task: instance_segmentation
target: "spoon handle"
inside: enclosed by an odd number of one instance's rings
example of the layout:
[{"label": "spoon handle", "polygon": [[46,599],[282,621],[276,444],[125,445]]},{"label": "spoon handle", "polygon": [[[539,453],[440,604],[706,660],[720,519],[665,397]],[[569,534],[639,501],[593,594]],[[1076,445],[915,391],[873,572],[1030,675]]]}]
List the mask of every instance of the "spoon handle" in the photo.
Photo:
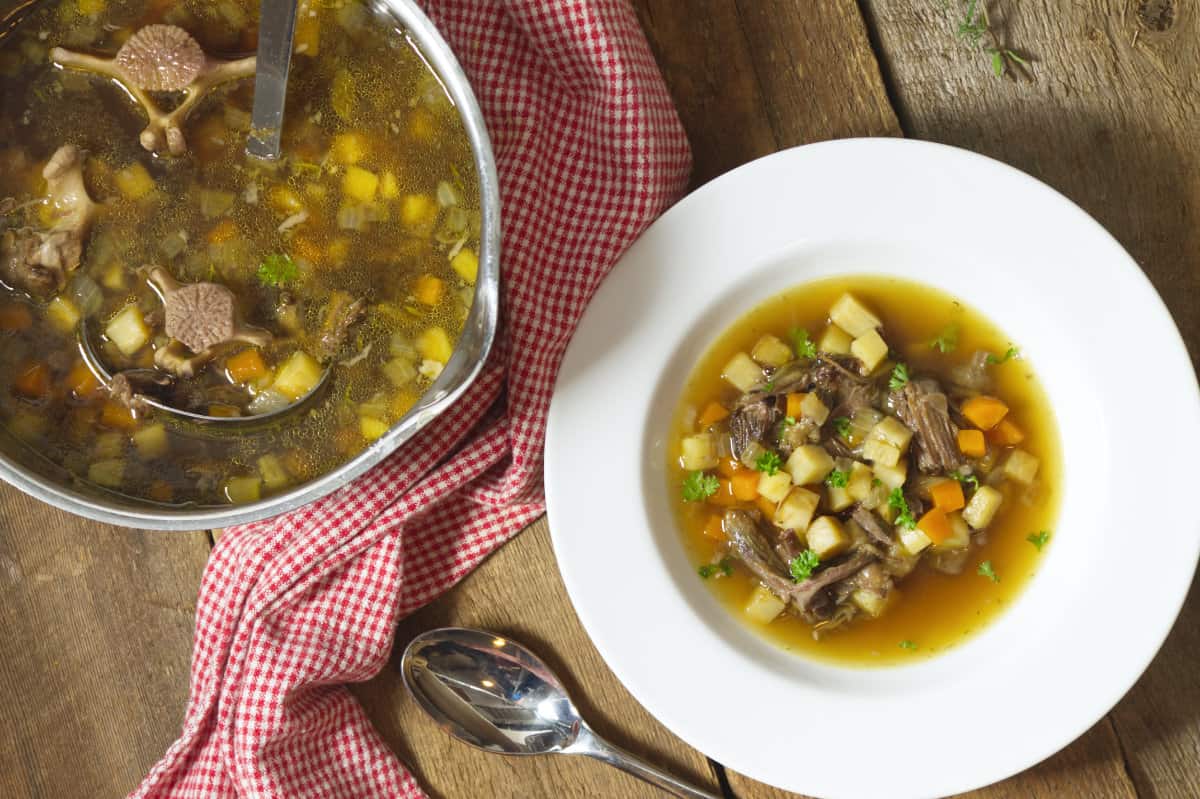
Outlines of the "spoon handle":
[{"label": "spoon handle", "polygon": [[260,7],[260,23],[255,86],[250,133],[245,151],[251,156],[268,161],[278,160],[280,153],[280,141],[297,12],[297,0],[262,0]]},{"label": "spoon handle", "polygon": [[674,796],[686,799],[722,799],[718,795],[687,784],[645,762],[644,760],[607,742],[585,725],[582,725],[578,736],[573,744],[565,751],[569,754],[578,754],[594,758],[626,772]]}]

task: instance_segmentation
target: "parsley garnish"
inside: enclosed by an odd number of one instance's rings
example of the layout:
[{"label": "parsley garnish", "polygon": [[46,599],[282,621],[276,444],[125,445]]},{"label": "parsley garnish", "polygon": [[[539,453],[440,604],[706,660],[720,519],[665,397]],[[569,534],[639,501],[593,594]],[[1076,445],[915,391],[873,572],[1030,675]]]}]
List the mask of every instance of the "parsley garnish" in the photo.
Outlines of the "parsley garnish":
[{"label": "parsley garnish", "polygon": [[758,456],[755,462],[755,469],[770,476],[777,474],[782,464],[782,459],[778,453],[771,451],[767,451]]},{"label": "parsley garnish", "polygon": [[809,335],[806,329],[794,328],[789,333],[792,343],[793,348],[798,358],[802,358],[811,359],[816,357],[817,352],[815,344],[810,340]]},{"label": "parsley garnish", "polygon": [[906,639],[899,642],[899,647],[907,650],[914,651],[917,649],[917,645],[911,640]]},{"label": "parsley garnish", "polygon": [[1048,531],[1043,530],[1037,533],[1032,533],[1026,537],[1027,541],[1035,546],[1039,552],[1048,541],[1050,534]]},{"label": "parsley garnish", "polygon": [[889,387],[893,390],[898,390],[902,388],[908,383],[909,379],[908,369],[905,363],[899,362],[893,368],[889,382]]},{"label": "parsley garnish", "polygon": [[941,331],[929,344],[930,348],[939,350],[942,354],[952,352],[957,348],[958,340],[958,325],[950,324]]},{"label": "parsley garnish", "polygon": [[701,565],[698,569],[698,573],[701,578],[707,579],[720,572],[723,576],[728,577],[733,576],[733,561],[728,557],[723,557],[719,563]]},{"label": "parsley garnish", "polygon": [[808,579],[820,563],[820,559],[816,552],[810,549],[807,549],[802,552],[789,563],[789,568],[793,581],[798,583]]},{"label": "parsley garnish", "polygon": [[843,488],[847,486],[850,474],[849,471],[844,471],[835,469],[828,474],[825,480],[826,484],[835,488]]},{"label": "parsley garnish", "polygon": [[689,474],[683,481],[682,494],[684,500],[691,502],[704,500],[716,493],[720,486],[717,478],[700,471],[696,471]]},{"label": "parsley garnish", "polygon": [[1002,357],[998,357],[993,354],[989,354],[986,359],[987,364],[1002,364],[1019,355],[1019,348],[1012,346],[1010,346]]},{"label": "parsley garnish", "polygon": [[897,487],[889,494],[888,501],[888,506],[897,511],[896,524],[901,527],[911,529],[916,527],[916,522],[912,515],[901,488]]},{"label": "parsley garnish", "polygon": [[773,391],[775,386],[775,380],[772,379],[767,381],[763,385],[763,390],[767,392]]},{"label": "parsley garnish", "polygon": [[953,473],[952,477],[965,486],[969,486],[974,490],[978,490],[979,486],[979,481],[976,475],[969,474]]},{"label": "parsley garnish", "polygon": [[791,426],[796,424],[797,420],[792,416],[785,416],[782,421],[785,426]]},{"label": "parsley garnish", "polygon": [[994,583],[998,583],[1001,580],[994,570],[990,560],[985,560],[979,564],[977,571],[979,575],[986,577]]},{"label": "parsley garnish", "polygon": [[1027,60],[1011,49],[1000,44],[995,34],[991,29],[986,9],[986,3],[978,0],[968,0],[965,19],[959,23],[957,31],[959,37],[971,46],[981,50],[990,56],[992,70],[996,77],[1002,77],[1009,69],[1011,64],[1015,64],[1026,70],[1029,66]]},{"label": "parsley garnish", "polygon": [[850,419],[846,417],[838,417],[833,420],[834,428],[837,434],[844,439],[848,439],[850,431],[851,425]]},{"label": "parsley garnish", "polygon": [[297,278],[299,270],[297,264],[289,255],[276,253],[266,256],[258,268],[257,273],[258,280],[265,286],[279,286],[293,281]]},{"label": "parsley garnish", "polygon": [[872,487],[878,487],[883,485],[882,480],[876,477],[872,479],[872,484],[871,482]]}]

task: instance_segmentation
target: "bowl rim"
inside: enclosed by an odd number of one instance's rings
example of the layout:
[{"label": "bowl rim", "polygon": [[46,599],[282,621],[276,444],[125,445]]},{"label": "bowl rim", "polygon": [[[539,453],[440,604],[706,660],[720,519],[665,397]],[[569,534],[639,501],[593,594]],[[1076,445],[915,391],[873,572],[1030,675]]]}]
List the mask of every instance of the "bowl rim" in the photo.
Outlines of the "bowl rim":
[{"label": "bowl rim", "polygon": [[[374,0],[374,4],[401,22],[406,36],[442,83],[463,122],[470,143],[479,185],[481,220],[479,264],[473,303],[459,340],[446,367],[413,408],[358,455],[317,478],[290,490],[247,505],[176,510],[123,497],[105,501],[102,494],[78,491],[28,467],[0,451],[0,478],[32,497],[70,513],[96,521],[139,529],[191,531],[258,521],[292,511],[333,493],[378,464],[456,401],[479,375],[495,342],[499,319],[501,212],[498,175],[492,145],[479,104],[463,68],[435,25],[412,0]],[[26,2],[0,21],[11,30],[19,25],[19,15],[33,6]]]}]

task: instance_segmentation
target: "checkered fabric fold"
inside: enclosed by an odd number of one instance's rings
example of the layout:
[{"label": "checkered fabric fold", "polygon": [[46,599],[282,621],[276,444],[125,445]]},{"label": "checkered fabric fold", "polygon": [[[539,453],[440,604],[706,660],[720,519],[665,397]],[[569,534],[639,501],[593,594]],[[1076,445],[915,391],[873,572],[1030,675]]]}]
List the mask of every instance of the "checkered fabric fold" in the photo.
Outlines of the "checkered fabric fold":
[{"label": "checkered fabric fold", "polygon": [[546,415],[557,369],[580,314],[604,276],[635,237],[684,190],[690,166],[688,144],[635,16],[625,0],[426,0],[425,7],[461,61],[480,100],[497,155],[503,208],[503,320],[498,342],[483,372],[460,401],[380,466],[336,494],[280,518],[227,530],[212,553],[199,593],[189,701],[181,736],[133,794],[137,797],[424,797],[423,792],[371,726],[343,683],[369,679],[387,663],[397,620],[447,590],[544,509],[542,475]]}]

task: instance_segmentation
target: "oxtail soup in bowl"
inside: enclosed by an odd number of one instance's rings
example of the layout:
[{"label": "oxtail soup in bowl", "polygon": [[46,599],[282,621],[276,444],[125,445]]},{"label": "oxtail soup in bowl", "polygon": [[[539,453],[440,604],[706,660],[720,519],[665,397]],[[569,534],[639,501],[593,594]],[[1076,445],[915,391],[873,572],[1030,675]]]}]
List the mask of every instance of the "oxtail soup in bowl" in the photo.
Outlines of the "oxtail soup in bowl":
[{"label": "oxtail soup in bowl", "polygon": [[[243,156],[253,98],[257,0],[66,0],[25,6],[9,15],[0,46],[0,415],[11,469],[67,495],[66,506],[78,512],[140,507],[140,524],[172,526],[173,514],[213,517],[299,492],[338,471],[345,480],[368,465],[365,453],[394,429],[445,371],[463,336],[483,336],[473,346],[480,360],[490,340],[489,320],[473,319],[483,255],[491,268],[480,164],[491,160],[474,103],[460,76],[440,76],[432,64],[457,66],[420,12],[403,3],[301,2],[279,165],[260,165]],[[238,420],[238,424],[199,424],[148,406],[150,400],[194,413]],[[474,376],[469,366],[440,394],[443,398]]]}]

